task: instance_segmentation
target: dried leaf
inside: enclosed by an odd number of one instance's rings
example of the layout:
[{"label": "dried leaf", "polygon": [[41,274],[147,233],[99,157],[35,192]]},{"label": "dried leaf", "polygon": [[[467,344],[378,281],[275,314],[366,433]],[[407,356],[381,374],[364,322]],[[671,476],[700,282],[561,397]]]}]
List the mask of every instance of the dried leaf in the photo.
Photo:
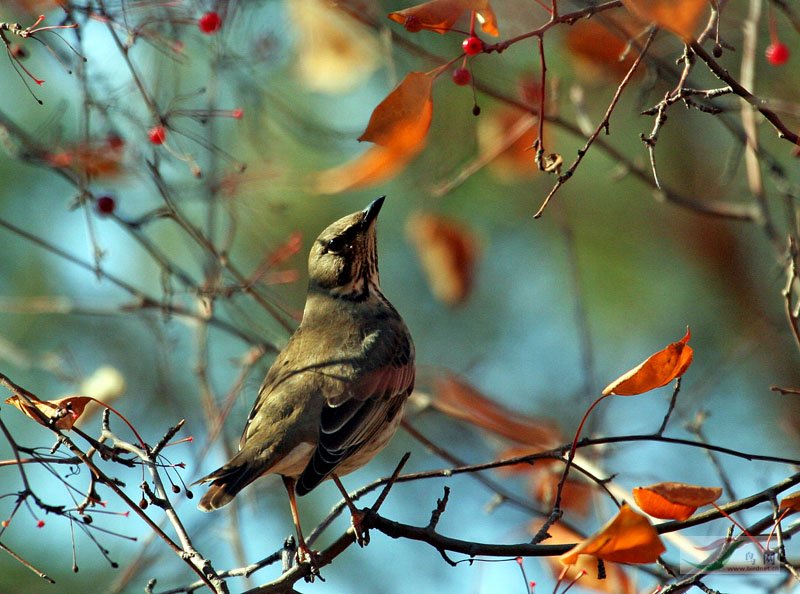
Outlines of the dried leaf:
[{"label": "dried leaf", "polygon": [[375,71],[379,65],[381,50],[373,32],[327,0],[293,0],[286,4],[290,19],[296,29],[298,40],[294,47],[297,54],[297,69],[299,77],[308,88],[315,91],[330,93],[342,93],[352,89]]},{"label": "dried leaf", "polygon": [[800,491],[797,491],[788,495],[787,495],[781,500],[779,505],[779,509],[789,509],[795,512],[800,511]]},{"label": "dried leaf", "polygon": [[665,519],[684,520],[690,517],[698,507],[709,504],[721,497],[722,489],[715,487],[704,487],[674,482],[663,482],[645,487],[636,487],[633,491],[633,495],[636,502],[643,511],[656,518]]},{"label": "dried leaf", "polygon": [[468,11],[474,11],[483,31],[493,36],[499,36],[499,31],[495,14],[491,7],[489,0],[433,0],[389,14],[388,18],[404,26],[410,31],[414,32],[424,29],[443,34],[451,30],[457,21]]},{"label": "dried leaf", "polygon": [[61,169],[68,169],[93,178],[114,177],[123,172],[124,142],[119,137],[114,136],[99,141],[87,143],[80,143],[73,146],[65,146],[47,154],[44,158],[50,166]]},{"label": "dried leaf", "polygon": [[[555,578],[559,577],[566,568],[562,582],[567,584],[581,576],[578,582],[581,588],[611,594],[635,594],[636,588],[627,577],[624,571],[619,565],[610,564],[605,567],[606,577],[600,580],[596,559],[589,556],[582,556],[577,559],[576,563],[564,568],[556,557],[544,557]],[[547,528],[551,538],[547,540],[547,544],[563,544],[583,540],[580,535],[566,527],[561,523],[557,523]],[[541,522],[537,520],[530,525],[531,534],[536,534],[541,526]]]},{"label": "dried leaf", "polygon": [[449,218],[431,214],[415,213],[409,219],[406,226],[407,237],[414,246],[434,295],[448,305],[454,306],[463,303],[471,291],[477,257],[477,243],[472,232],[462,224]]},{"label": "dried leaf", "polygon": [[[43,426],[54,427],[58,429],[70,430],[83,413],[87,404],[94,399],[81,396],[71,396],[51,401],[41,400],[29,395],[30,403],[17,394],[6,399],[6,403],[14,406],[27,416]],[[44,421],[41,417],[42,415],[48,419],[49,423]]]},{"label": "dried leaf", "polygon": [[601,21],[597,19],[582,19],[574,23],[566,32],[565,44],[576,65],[576,71],[585,78],[594,81],[603,81],[611,79],[617,81],[629,71],[636,58],[636,52],[631,50],[627,40],[635,37],[643,24],[625,13],[621,13],[629,18],[607,17]]},{"label": "dried leaf", "polygon": [[551,421],[526,416],[509,410],[488,398],[466,383],[451,375],[443,375],[434,380],[434,397],[432,401],[433,407],[447,415],[482,428],[521,444],[542,448],[552,448],[563,440],[560,433]]},{"label": "dried leaf", "polygon": [[[535,152],[531,148],[538,135],[537,117],[516,108],[505,108],[500,110],[490,112],[479,119],[477,129],[478,145],[481,156],[489,162],[489,170],[503,181],[511,181],[532,176],[538,173],[538,168],[535,162]],[[549,140],[545,139],[546,146]]]},{"label": "dried leaf", "polygon": [[357,140],[372,142],[381,146],[397,148],[418,146],[426,137],[432,118],[432,91],[433,77],[423,72],[410,72],[406,76],[373,111],[366,129]]},{"label": "dried leaf", "polygon": [[[547,506],[551,506],[554,502],[563,473],[563,464],[559,461],[545,459],[536,461],[535,464],[521,463],[511,466],[497,467],[497,473],[506,475],[521,474],[528,474],[529,491],[535,500]],[[589,508],[594,492],[594,487],[581,477],[575,478],[569,475],[562,489],[560,504],[562,508],[584,516],[589,512]],[[500,453],[497,459],[506,459],[523,456],[541,451],[536,448],[517,446],[513,446]]]},{"label": "dried leaf", "polygon": [[416,151],[400,151],[380,146],[374,146],[350,161],[336,167],[317,173],[313,182],[313,188],[317,193],[326,194],[334,194],[349,190],[368,187],[390,179],[400,172],[424,147],[420,146]]},{"label": "dried leaf", "polygon": [[688,327],[686,334],[680,341],[672,343],[614,381],[603,390],[604,395],[612,394],[619,395],[636,395],[665,385],[684,374],[692,362],[693,354],[692,348],[687,344],[691,336]]},{"label": "dried leaf", "polygon": [[424,73],[410,72],[392,92],[375,108],[365,131],[358,140],[372,142],[377,145],[346,163],[316,174],[313,185],[317,193],[330,194],[370,186],[389,179],[401,171],[423,149],[432,118],[432,77]]},{"label": "dried leaf", "polygon": [[636,512],[624,503],[616,516],[596,533],[581,542],[560,557],[561,564],[572,565],[576,563],[580,555],[591,555],[601,560],[623,563],[653,563],[666,550],[656,531],[645,516]]},{"label": "dried leaf", "polygon": [[708,0],[623,0],[623,4],[630,13],[644,21],[652,23],[677,35],[687,42],[692,40],[700,18],[708,8]]}]

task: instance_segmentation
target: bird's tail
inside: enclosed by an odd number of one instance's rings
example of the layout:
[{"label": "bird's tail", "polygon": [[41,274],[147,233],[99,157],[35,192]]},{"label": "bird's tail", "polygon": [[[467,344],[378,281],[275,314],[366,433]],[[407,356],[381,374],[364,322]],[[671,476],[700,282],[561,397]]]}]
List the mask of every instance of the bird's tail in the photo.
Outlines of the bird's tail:
[{"label": "bird's tail", "polygon": [[235,458],[227,464],[199,480],[194,484],[211,482],[208,490],[198,502],[198,509],[205,512],[213,511],[226,505],[244,488],[261,475],[260,469],[245,461],[239,461]]}]

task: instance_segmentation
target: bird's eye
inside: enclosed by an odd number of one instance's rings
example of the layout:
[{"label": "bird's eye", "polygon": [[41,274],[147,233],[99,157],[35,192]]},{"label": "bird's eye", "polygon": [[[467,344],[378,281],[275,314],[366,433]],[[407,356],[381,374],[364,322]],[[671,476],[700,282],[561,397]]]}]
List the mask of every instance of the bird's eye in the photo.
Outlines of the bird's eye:
[{"label": "bird's eye", "polygon": [[331,252],[338,253],[346,247],[347,243],[346,239],[342,236],[336,236],[328,241],[326,245],[327,250]]}]

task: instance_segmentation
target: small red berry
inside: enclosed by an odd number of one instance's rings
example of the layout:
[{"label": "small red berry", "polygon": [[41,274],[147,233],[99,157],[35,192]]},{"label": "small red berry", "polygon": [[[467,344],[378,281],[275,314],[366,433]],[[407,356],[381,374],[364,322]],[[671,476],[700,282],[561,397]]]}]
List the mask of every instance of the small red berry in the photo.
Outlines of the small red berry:
[{"label": "small red berry", "polygon": [[99,215],[105,216],[113,214],[116,204],[115,200],[112,196],[108,195],[98,196],[95,203],[95,207]]},{"label": "small red berry", "polygon": [[415,15],[409,15],[405,20],[403,24],[404,28],[409,32],[414,33],[418,32],[423,29],[422,23],[419,17]]},{"label": "small red berry", "polygon": [[160,125],[152,127],[148,132],[149,139],[152,144],[159,145],[163,144],[166,140],[166,130],[163,126]]},{"label": "small red berry", "polygon": [[462,47],[465,54],[471,56],[477,55],[482,52],[484,48],[484,44],[482,40],[475,36],[470,36],[465,39],[462,43]]},{"label": "small red berry", "polygon": [[222,27],[222,19],[218,13],[214,11],[210,11],[203,14],[198,21],[198,26],[201,32],[207,35],[213,35]]},{"label": "small red berry", "polygon": [[231,115],[234,119],[240,119],[244,116],[244,112],[242,108],[236,108],[232,110]]},{"label": "small red berry", "polygon": [[471,79],[471,75],[468,69],[462,67],[454,70],[452,76],[453,81],[456,85],[463,86],[468,85]]},{"label": "small red berry", "polygon": [[775,41],[766,48],[765,55],[768,62],[774,66],[779,66],[784,64],[788,61],[790,54],[788,47],[783,43],[779,41]]},{"label": "small red berry", "polygon": [[45,521],[40,519],[40,520],[37,521],[37,528],[41,528],[45,526]]}]

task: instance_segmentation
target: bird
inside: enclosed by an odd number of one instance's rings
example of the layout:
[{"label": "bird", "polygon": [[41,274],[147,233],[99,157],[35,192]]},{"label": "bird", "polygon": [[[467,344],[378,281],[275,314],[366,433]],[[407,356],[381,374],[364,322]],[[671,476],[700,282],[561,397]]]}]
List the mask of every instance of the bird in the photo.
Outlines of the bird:
[{"label": "bird", "polygon": [[364,209],[333,222],[313,241],[308,260],[308,290],[301,322],[266,374],[241,436],[238,452],[224,465],[196,482],[211,484],[197,505],[200,510],[210,512],[230,503],[241,490],[264,474],[280,474],[287,492],[298,541],[298,560],[311,560],[314,556],[303,536],[295,497],[307,494],[329,477],[334,480],[349,506],[358,542],[363,545],[369,536],[359,532],[357,512],[339,478],[365,465],[390,441],[401,421],[405,403],[415,383],[415,348],[410,331],[397,310],[383,294],[380,287],[377,252],[376,221],[384,201],[383,195]]}]

